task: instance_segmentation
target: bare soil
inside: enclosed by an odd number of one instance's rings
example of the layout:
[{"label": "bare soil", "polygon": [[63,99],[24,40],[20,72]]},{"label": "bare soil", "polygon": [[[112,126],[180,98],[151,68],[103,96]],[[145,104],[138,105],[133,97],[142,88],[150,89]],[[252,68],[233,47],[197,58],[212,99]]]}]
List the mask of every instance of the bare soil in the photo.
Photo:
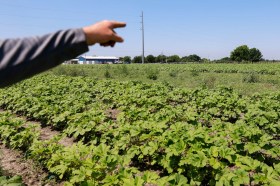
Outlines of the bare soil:
[{"label": "bare soil", "polygon": [[[28,124],[33,124],[37,126],[40,131],[40,134],[39,139],[43,141],[48,140],[54,137],[55,136],[60,134],[60,132],[52,129],[50,126],[45,126],[40,123],[41,122],[29,120],[24,116],[20,116],[16,115],[15,116],[20,118],[26,121],[26,123],[22,126],[27,128]],[[70,138],[66,137],[60,140],[59,143],[65,146],[70,146],[74,144],[74,138]],[[3,111],[5,110],[0,110],[0,112]]]},{"label": "bare soil", "polygon": [[18,151],[6,148],[1,142],[0,147],[0,165],[7,175],[13,175],[11,176],[17,175],[21,176],[23,180],[23,183],[29,186],[43,186],[41,185],[50,186],[60,185],[62,184],[52,183],[47,183],[44,181],[46,177],[48,174],[45,172],[37,165],[31,160],[25,159],[22,154]]},{"label": "bare soil", "polygon": [[120,111],[116,109],[108,109],[106,112],[107,116],[114,120],[115,121],[116,121],[118,114],[122,111]]},{"label": "bare soil", "polygon": [[[37,125],[40,127],[39,131],[40,129],[40,140],[44,141],[47,140],[48,140],[55,136],[60,134],[60,132],[56,131],[51,129],[51,127],[44,127],[42,128],[40,124],[41,123],[36,122],[32,122],[32,123]],[[59,142],[61,144],[68,147],[69,146],[73,145],[74,141],[74,138],[71,138],[66,137],[62,138]]]},{"label": "bare soil", "polygon": [[[6,176],[13,176],[18,175],[22,177],[24,184],[32,186],[59,186],[64,184],[62,183],[58,184],[53,181],[47,181],[45,179],[48,175],[48,173],[43,171],[44,170],[31,160],[25,158],[22,152],[8,148],[4,146],[0,140],[0,167],[4,172]],[[25,116],[20,116],[14,115],[26,121],[26,123],[22,127],[26,127],[31,124],[38,126],[38,131],[39,129],[40,133],[39,139],[43,141],[51,139],[55,136],[60,134],[60,132],[54,130],[48,126],[44,126],[40,122],[34,121],[29,121]],[[71,146],[74,142],[74,138],[65,137],[58,142],[65,146]],[[0,112],[2,111],[4,110],[0,110]]]}]

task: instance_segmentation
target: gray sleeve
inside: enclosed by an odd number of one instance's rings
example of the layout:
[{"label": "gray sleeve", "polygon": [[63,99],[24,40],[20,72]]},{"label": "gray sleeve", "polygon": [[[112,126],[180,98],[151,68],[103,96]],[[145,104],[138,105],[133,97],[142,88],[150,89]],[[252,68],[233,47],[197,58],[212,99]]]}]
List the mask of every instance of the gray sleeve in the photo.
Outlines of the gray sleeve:
[{"label": "gray sleeve", "polygon": [[72,29],[68,30],[62,31],[40,37],[35,37],[20,39],[8,39],[0,41],[0,88],[7,86],[46,70],[58,65],[64,61],[75,57],[83,53],[88,51],[88,47],[86,42],[85,35],[82,29]]}]

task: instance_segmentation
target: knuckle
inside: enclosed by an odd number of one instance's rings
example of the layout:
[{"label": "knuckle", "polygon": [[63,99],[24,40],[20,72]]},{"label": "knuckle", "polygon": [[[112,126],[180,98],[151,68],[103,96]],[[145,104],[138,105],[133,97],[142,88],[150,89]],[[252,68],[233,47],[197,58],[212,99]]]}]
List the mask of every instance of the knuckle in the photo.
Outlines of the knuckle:
[{"label": "knuckle", "polygon": [[110,21],[108,20],[104,20],[103,22],[105,23],[103,24],[110,25]]}]

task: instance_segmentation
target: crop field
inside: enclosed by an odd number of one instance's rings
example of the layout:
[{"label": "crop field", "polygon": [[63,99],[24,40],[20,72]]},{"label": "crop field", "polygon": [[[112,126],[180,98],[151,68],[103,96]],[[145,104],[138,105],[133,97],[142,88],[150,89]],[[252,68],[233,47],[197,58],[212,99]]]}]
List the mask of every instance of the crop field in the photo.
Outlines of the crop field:
[{"label": "crop field", "polygon": [[111,65],[62,65],[54,69],[50,73],[56,75],[83,76],[89,77],[100,80],[105,79],[124,81],[137,80],[146,83],[152,83],[159,82],[177,87],[192,89],[203,87],[206,87],[211,89],[220,86],[232,87],[237,92],[244,95],[252,95],[255,93],[268,93],[280,90],[280,63],[261,63],[257,64],[143,64]]},{"label": "crop field", "polygon": [[[238,69],[238,66],[223,65],[211,67],[211,65],[201,66],[196,64],[182,68],[178,65],[164,65],[160,68],[152,67],[151,71],[158,69],[158,79],[150,79],[146,76],[149,72],[144,73],[146,66],[93,66],[99,69],[99,74],[93,78],[92,69],[82,66],[73,71],[74,66],[62,66],[50,72],[29,79],[7,88],[0,89],[0,141],[8,149],[17,150],[24,155],[24,159],[30,160],[43,170],[45,176],[41,183],[59,185],[134,185],[139,186],[176,185],[280,185],[280,93],[275,82],[275,90],[246,95],[239,92],[229,86],[225,86],[221,83],[217,86],[199,86],[190,88],[178,85],[172,87],[170,82],[161,81],[165,74],[171,77],[170,73],[177,69],[175,78],[186,73],[194,73],[194,78],[199,78],[205,73],[229,73],[238,75],[258,74],[263,82],[265,75],[267,79],[279,78],[280,65],[274,64],[273,68],[256,66],[251,66]],[[143,73],[142,79],[130,80],[123,79],[133,76],[133,68],[139,68],[136,74]],[[67,73],[76,77],[62,75]]]}]

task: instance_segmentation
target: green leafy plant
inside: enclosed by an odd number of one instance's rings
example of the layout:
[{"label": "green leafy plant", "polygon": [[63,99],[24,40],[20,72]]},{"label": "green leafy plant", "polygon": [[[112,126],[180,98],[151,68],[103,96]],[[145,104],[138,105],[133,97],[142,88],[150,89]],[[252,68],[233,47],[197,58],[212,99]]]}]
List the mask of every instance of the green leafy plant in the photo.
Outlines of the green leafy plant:
[{"label": "green leafy plant", "polygon": [[258,75],[254,73],[252,73],[244,75],[243,80],[243,82],[248,83],[259,83],[260,82],[260,78],[259,75]]},{"label": "green leafy plant", "polygon": [[24,184],[22,182],[22,178],[19,176],[15,176],[10,178],[5,176],[0,176],[0,185],[7,186],[24,186]]},{"label": "green leafy plant", "polygon": [[[254,184],[259,185],[280,184],[279,159],[280,149],[279,136],[280,130],[279,125],[280,93],[258,94],[249,97],[240,95],[231,88],[221,87],[210,89],[201,88],[193,90],[177,88],[160,83],[149,84],[138,81],[123,82],[108,80],[95,81],[90,78],[82,77],[67,77],[47,75],[43,75],[29,79],[14,86],[4,89],[0,89],[0,106],[5,109],[9,109],[14,112],[39,121],[57,130],[61,133],[50,140],[41,140],[35,127],[7,112],[0,114],[0,138],[7,146],[25,151],[27,156],[37,161],[53,176],[58,180],[64,180],[66,185],[146,185],[152,184],[167,185],[247,185]],[[75,143],[65,146],[60,144],[60,140],[67,136],[75,138]],[[201,68],[200,73],[213,70]]]},{"label": "green leafy plant", "polygon": [[159,79],[158,78],[159,72],[157,69],[147,69],[146,75],[148,79],[155,80]]}]

